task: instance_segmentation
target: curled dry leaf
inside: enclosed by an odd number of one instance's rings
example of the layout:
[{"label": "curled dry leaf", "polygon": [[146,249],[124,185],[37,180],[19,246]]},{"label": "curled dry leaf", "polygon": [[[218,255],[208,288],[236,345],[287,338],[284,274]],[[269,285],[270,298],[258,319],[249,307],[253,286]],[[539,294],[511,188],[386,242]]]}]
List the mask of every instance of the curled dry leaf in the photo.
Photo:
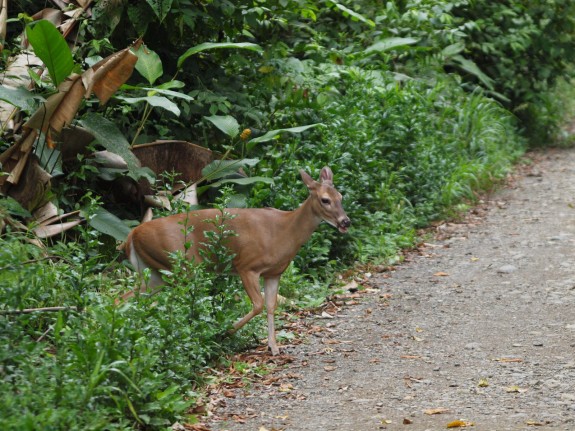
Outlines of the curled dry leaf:
[{"label": "curled dry leaf", "polygon": [[83,220],[76,220],[52,225],[43,226],[39,226],[33,230],[35,235],[40,238],[46,238],[61,234],[66,231],[82,223]]},{"label": "curled dry leaf", "polygon": [[84,74],[84,80],[86,99],[93,91],[103,105],[105,104],[118,88],[128,80],[132,73],[138,58],[131,50],[132,48],[137,49],[142,45],[142,40],[138,39],[132,46],[109,56],[97,63]]},{"label": "curled dry leaf", "polygon": [[436,272],[434,275],[434,276],[443,277],[449,276],[449,273],[440,271],[441,272]]}]

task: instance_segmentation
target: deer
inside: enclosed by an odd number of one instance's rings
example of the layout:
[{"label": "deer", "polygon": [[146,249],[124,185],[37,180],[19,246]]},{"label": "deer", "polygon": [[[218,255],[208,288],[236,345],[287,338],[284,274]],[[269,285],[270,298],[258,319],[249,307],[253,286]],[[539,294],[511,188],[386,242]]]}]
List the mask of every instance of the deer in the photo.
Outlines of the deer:
[{"label": "deer", "polygon": [[[340,232],[346,234],[352,222],[342,207],[342,196],[334,187],[332,170],[327,166],[321,169],[319,182],[300,169],[301,178],[310,192],[307,198],[296,210],[286,211],[270,208],[229,208],[224,210],[231,215],[225,222],[227,228],[236,233],[228,239],[227,247],[233,255],[232,271],[239,276],[253,308],[232,326],[229,332],[233,334],[263,310],[265,301],[268,331],[268,348],[274,356],[280,354],[276,339],[274,322],[280,278],[300,249],[310,238],[323,220]],[[214,224],[209,222],[222,212],[215,208],[196,210],[155,219],[143,223],[132,230],[121,247],[136,271],[141,274],[146,270],[150,270],[148,283],[121,296],[121,301],[126,301],[138,292],[157,289],[163,284],[161,270],[170,270],[172,263],[171,254],[178,251],[184,253],[187,260],[202,261],[201,244],[206,241],[204,232],[215,229]],[[261,292],[260,279],[263,278],[264,297]],[[192,229],[183,228],[191,225]]]}]

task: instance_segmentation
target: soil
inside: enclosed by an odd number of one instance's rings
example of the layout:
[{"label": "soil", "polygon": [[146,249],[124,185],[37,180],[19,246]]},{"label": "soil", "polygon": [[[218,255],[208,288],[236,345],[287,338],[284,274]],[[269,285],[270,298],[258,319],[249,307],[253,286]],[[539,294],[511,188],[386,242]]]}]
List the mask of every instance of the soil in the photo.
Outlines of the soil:
[{"label": "soil", "polygon": [[239,385],[212,394],[211,416],[205,421],[208,429],[237,431],[252,430],[358,430],[440,430],[452,426],[480,431],[527,430],[575,430],[575,160],[575,150],[551,150],[529,155],[532,163],[512,176],[506,187],[487,198],[458,222],[440,224],[416,251],[406,254],[405,262],[391,269],[359,277],[364,290],[335,298],[327,307],[299,323],[308,331],[300,344],[286,346],[278,359],[255,352],[277,368],[275,372],[247,385]]}]

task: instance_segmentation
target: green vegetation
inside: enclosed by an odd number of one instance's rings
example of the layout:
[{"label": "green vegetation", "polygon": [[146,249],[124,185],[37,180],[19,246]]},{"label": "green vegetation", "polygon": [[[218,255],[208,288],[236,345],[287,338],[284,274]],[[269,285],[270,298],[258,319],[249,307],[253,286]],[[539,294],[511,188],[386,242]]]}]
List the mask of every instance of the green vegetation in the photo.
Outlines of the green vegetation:
[{"label": "green vegetation", "polygon": [[[388,261],[396,258],[400,249],[417,244],[417,230],[440,218],[451,216],[473,202],[477,192],[489,190],[503,178],[528,145],[544,145],[557,140],[569,97],[569,75],[574,70],[575,4],[568,0],[491,2],[484,0],[319,1],[294,0],[252,1],[116,1],[96,1],[88,14],[66,21],[75,32],[63,35],[47,20],[32,23],[30,16],[38,11],[35,2],[19,1],[9,10],[8,31],[0,62],[4,80],[11,74],[10,60],[21,53],[19,42],[26,35],[47,70],[42,76],[37,67],[26,68],[33,84],[29,89],[0,87],[0,99],[21,112],[15,127],[2,115],[0,147],[2,165],[0,215],[0,428],[8,430],[45,429],[164,429],[174,422],[198,420],[188,410],[199,398],[200,371],[231,351],[260,344],[264,319],[256,319],[232,337],[224,337],[227,328],[250,306],[237,279],[226,273],[216,275],[179,257],[165,289],[153,297],[143,294],[117,307],[113,300],[139,283],[115,247],[142,215],[142,204],[117,193],[147,179],[156,195],[167,195],[171,205],[160,214],[187,210],[188,204],[171,196],[181,179],[171,171],[159,175],[139,166],[132,146],[160,139],[187,140],[209,148],[220,162],[204,167],[198,186],[201,205],[215,204],[226,218],[225,205],[269,206],[293,210],[306,196],[297,171],[303,168],[315,177],[323,165],[330,165],[353,225],[346,236],[325,225],[305,245],[282,279],[282,294],[299,306],[320,304],[334,282],[334,274],[359,262]],[[121,71],[110,68],[106,81],[115,89],[108,94],[94,84],[97,99],[83,92],[67,117],[72,129],[84,128],[94,137],[84,149],[71,152],[57,123],[45,127],[43,105],[71,72],[81,74],[84,82],[95,82],[102,58],[122,51],[132,61],[125,42],[140,38],[133,49],[138,60],[131,78],[120,79]],[[32,156],[49,176],[49,185],[34,182],[32,197],[16,192],[7,180],[15,158],[3,157],[15,142],[21,144],[30,135]],[[62,213],[80,214],[82,221],[44,235],[31,214],[49,201]],[[221,227],[209,241],[220,263],[230,263],[224,244],[230,233]],[[104,149],[119,156],[125,163],[111,167],[102,161]],[[246,177],[233,176],[241,166]]]}]

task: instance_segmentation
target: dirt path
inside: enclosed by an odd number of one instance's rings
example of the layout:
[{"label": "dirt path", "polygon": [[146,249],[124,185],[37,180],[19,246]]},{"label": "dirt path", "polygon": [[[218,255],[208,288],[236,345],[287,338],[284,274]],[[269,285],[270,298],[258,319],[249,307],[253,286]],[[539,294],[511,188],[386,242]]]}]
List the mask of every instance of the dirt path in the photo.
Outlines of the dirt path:
[{"label": "dirt path", "polygon": [[471,426],[473,430],[575,430],[575,150],[554,150],[538,156],[530,172],[519,176],[511,184],[469,215],[465,223],[440,225],[438,236],[394,271],[374,275],[370,280],[371,289],[357,305],[343,307],[334,319],[316,317],[305,323],[311,328],[319,328],[300,345],[288,348],[286,353],[293,359],[275,374],[278,378],[233,391],[218,401],[214,419],[207,424],[214,430],[261,430],[440,430],[457,419]]}]

